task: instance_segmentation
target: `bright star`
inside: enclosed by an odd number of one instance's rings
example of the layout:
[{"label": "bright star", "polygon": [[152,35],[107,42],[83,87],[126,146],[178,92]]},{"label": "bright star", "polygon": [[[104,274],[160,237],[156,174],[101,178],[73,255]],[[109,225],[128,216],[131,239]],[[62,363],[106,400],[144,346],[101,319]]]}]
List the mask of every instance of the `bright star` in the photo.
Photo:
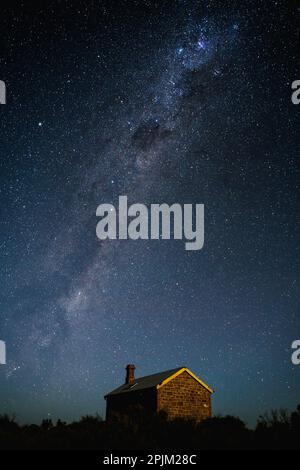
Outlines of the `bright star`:
[{"label": "bright star", "polygon": [[197,48],[200,50],[204,50],[206,49],[206,45],[204,40],[203,38],[199,38],[198,42],[197,43]]}]

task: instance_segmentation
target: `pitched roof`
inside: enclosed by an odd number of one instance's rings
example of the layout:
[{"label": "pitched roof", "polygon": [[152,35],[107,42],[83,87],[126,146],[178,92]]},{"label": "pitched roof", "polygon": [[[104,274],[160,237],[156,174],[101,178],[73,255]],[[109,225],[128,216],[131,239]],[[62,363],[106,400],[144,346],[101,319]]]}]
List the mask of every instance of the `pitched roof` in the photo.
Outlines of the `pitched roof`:
[{"label": "pitched roof", "polygon": [[146,376],[138,378],[131,384],[124,384],[110,392],[105,397],[135,391],[156,387],[159,388],[174,378],[178,375],[185,371],[187,372],[211,393],[213,393],[213,390],[192,373],[190,370],[184,367],[177,368]]}]

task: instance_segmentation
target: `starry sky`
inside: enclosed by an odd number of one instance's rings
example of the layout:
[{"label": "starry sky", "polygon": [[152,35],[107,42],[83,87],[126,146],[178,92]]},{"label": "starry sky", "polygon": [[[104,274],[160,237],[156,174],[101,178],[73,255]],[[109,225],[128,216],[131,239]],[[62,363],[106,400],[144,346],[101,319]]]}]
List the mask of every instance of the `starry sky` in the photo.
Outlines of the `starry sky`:
[{"label": "starry sky", "polygon": [[[260,413],[276,407],[294,408],[300,401],[300,367],[291,363],[291,343],[300,336],[298,292],[299,257],[297,217],[299,213],[299,108],[291,103],[291,83],[300,77],[298,52],[300,4],[284,1],[178,1],[56,1],[1,3],[0,76],[7,86],[7,104],[0,107],[0,338],[7,343],[7,365],[0,367],[0,413],[12,413],[22,422],[37,422],[46,417],[70,421],[88,413],[104,414],[105,404],[103,395],[124,381],[126,363],[136,363],[136,375],[145,375],[185,365],[214,389],[213,412],[238,415],[252,425]],[[200,251],[185,252],[183,240],[100,240],[96,238],[96,207],[102,203],[118,204],[119,195],[127,195],[129,203],[205,204],[205,247]]]}]

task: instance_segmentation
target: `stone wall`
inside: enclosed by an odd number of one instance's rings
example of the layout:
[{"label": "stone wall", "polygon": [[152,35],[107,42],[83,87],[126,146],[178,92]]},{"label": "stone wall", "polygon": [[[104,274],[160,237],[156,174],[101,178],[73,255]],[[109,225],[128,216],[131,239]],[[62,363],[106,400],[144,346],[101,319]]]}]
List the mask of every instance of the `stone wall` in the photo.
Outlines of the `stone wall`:
[{"label": "stone wall", "polygon": [[107,396],[106,401],[106,420],[110,420],[116,415],[124,415],[128,414],[131,415],[135,411],[140,410],[144,410],[145,413],[155,413],[157,409],[156,388],[151,388],[139,391],[132,391],[128,393],[123,393],[116,395]]},{"label": "stone wall", "polygon": [[158,411],[165,411],[170,419],[181,417],[190,419],[194,419],[198,422],[206,418],[211,417],[211,393],[185,371],[158,389],[157,403]]}]

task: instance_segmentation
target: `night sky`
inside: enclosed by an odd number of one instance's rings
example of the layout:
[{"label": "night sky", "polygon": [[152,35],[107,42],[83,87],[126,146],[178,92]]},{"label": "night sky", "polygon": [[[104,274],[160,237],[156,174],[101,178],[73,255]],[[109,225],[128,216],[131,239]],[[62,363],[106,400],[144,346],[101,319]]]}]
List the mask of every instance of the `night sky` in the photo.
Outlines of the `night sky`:
[{"label": "night sky", "polygon": [[[1,3],[0,76],[7,86],[7,104],[0,107],[0,339],[7,343],[7,365],[0,367],[0,413],[12,413],[22,422],[38,422],[43,418],[73,420],[89,413],[105,414],[104,394],[124,382],[126,363],[135,363],[137,377],[185,365],[214,389],[213,412],[238,415],[252,425],[259,414],[276,407],[294,408],[300,401],[300,367],[291,363],[291,343],[300,337],[300,323],[298,303],[299,245],[299,119],[300,107],[291,103],[291,83],[299,77],[299,29],[300,5],[286,1],[91,1],[60,1]],[[186,251],[181,240],[99,240],[96,236],[96,208],[103,203],[118,205],[119,195],[127,195],[129,203],[205,204],[205,244],[201,251]]]}]

